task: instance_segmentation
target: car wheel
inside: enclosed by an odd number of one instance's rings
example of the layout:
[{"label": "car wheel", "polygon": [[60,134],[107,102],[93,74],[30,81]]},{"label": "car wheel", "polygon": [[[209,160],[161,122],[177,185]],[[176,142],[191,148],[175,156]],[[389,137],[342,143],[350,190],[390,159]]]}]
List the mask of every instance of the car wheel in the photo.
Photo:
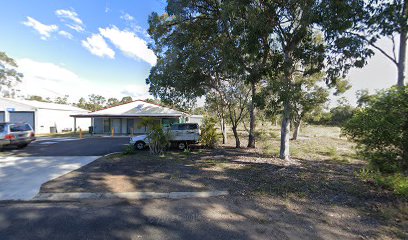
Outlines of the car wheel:
[{"label": "car wheel", "polygon": [[186,149],[187,145],[185,142],[179,142],[178,144],[178,148],[179,150],[183,150]]},{"label": "car wheel", "polygon": [[135,148],[138,150],[143,150],[145,147],[145,143],[141,141],[135,143]]},{"label": "car wheel", "polygon": [[28,144],[21,144],[16,146],[18,147],[16,148],[20,149],[24,148],[28,146]]}]

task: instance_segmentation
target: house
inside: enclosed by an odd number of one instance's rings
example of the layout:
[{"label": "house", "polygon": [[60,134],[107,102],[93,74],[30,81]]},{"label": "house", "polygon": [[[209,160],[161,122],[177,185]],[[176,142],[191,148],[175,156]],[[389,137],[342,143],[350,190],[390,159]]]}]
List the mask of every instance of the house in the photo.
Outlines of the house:
[{"label": "house", "polygon": [[30,124],[34,129],[36,133],[50,133],[66,131],[73,131],[76,127],[80,127],[86,129],[91,125],[90,119],[82,119],[76,123],[70,115],[87,113],[89,111],[69,105],[44,102],[27,100],[4,98],[0,98],[0,122],[25,122]]},{"label": "house", "polygon": [[137,100],[132,102],[113,107],[108,108],[90,113],[77,114],[71,115],[74,119],[88,118],[92,119],[93,133],[98,134],[110,134],[114,131],[114,134],[141,134],[146,133],[147,128],[140,126],[140,124],[143,118],[152,118],[164,126],[169,126],[174,123],[182,123],[187,121],[189,114],[156,104],[150,103],[141,100]]}]

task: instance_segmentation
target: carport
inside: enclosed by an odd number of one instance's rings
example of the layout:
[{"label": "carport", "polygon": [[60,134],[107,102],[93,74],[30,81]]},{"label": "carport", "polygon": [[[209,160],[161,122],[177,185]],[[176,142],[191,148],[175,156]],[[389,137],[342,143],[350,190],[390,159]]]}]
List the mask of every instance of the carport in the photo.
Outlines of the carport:
[{"label": "carport", "polygon": [[85,118],[91,118],[92,121],[93,133],[98,134],[112,134],[112,132],[119,135],[136,134],[146,134],[147,128],[139,126],[143,118],[152,118],[164,126],[169,126],[174,123],[182,123],[187,121],[189,114],[156,104],[150,103],[141,100],[137,100],[132,102],[90,113],[70,115],[74,118],[74,123],[76,123],[78,118],[80,119]]}]

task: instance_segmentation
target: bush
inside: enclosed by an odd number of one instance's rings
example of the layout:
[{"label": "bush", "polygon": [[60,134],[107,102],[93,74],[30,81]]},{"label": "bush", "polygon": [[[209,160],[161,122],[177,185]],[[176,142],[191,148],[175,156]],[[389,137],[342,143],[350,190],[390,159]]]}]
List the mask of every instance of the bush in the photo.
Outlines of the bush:
[{"label": "bush", "polygon": [[147,138],[149,139],[149,145],[150,153],[154,154],[155,155],[159,155],[163,153],[165,149],[169,146],[169,137],[168,133],[164,131],[162,126],[159,124],[150,127],[147,134]]},{"label": "bush", "polygon": [[372,171],[366,169],[362,169],[359,173],[358,175],[364,180],[368,181],[372,181],[377,185],[393,191],[396,194],[403,197],[408,198],[408,177],[403,175],[399,173],[395,174],[381,174],[380,172]]},{"label": "bush", "polygon": [[132,145],[129,144],[125,146],[123,152],[124,155],[131,155],[135,154],[136,150],[135,152],[135,147]]},{"label": "bush", "polygon": [[215,126],[217,122],[214,118],[206,116],[203,121],[201,128],[201,142],[205,147],[212,148],[216,147],[217,143],[217,134]]},{"label": "bush", "polygon": [[358,143],[359,153],[364,157],[370,161],[370,167],[375,170],[388,173],[408,171],[408,87],[404,88],[394,88],[375,94],[367,103],[367,107],[357,110],[351,119],[346,123],[342,129],[343,133],[354,141]]},{"label": "bush", "polygon": [[355,108],[349,105],[342,105],[344,106],[339,106],[335,107],[330,110],[331,116],[330,122],[329,123],[330,125],[341,126],[349,120],[351,119],[355,111]]},{"label": "bush", "polygon": [[144,118],[139,125],[140,126],[142,127],[146,127],[147,131],[146,135],[149,140],[149,145],[150,153],[155,155],[159,155],[163,153],[166,147],[168,147],[170,142],[169,141],[169,136],[168,132],[165,131],[160,123],[151,118]]}]

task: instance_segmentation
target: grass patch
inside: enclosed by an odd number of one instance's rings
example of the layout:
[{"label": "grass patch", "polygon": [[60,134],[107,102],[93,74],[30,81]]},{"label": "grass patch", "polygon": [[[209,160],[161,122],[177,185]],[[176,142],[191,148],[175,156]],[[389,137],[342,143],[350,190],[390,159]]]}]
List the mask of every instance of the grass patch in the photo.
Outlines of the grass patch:
[{"label": "grass patch", "polygon": [[[354,160],[358,160],[354,148],[355,144],[350,142],[345,138],[340,138],[340,128],[336,127],[331,127],[307,125],[302,128],[302,129],[298,140],[291,141],[290,146],[290,153],[293,158],[312,160],[316,160],[331,161],[343,164],[353,162]],[[272,157],[279,157],[280,140],[278,136],[281,128],[273,126],[267,127],[265,125],[263,131],[259,133],[257,140],[258,147],[259,147],[264,155]]]},{"label": "grass patch", "polygon": [[380,172],[372,171],[366,169],[362,169],[358,174],[358,176],[362,178],[363,180],[373,182],[378,186],[385,188],[392,191],[396,194],[403,197],[408,199],[408,177],[400,173],[394,174],[381,174]]}]

